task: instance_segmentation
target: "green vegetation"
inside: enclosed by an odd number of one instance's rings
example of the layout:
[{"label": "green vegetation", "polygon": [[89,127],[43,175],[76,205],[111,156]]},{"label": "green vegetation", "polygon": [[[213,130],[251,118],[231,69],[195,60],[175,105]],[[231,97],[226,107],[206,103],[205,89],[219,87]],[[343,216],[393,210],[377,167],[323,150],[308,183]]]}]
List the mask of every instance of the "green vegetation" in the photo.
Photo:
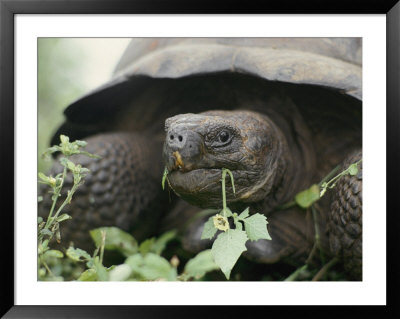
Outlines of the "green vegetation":
[{"label": "green vegetation", "polygon": [[[52,203],[47,219],[38,218],[38,279],[47,281],[64,280],[91,281],[172,281],[207,280],[207,274],[221,269],[227,279],[229,279],[233,268],[238,261],[240,256],[246,249],[245,244],[248,240],[271,239],[268,233],[266,216],[257,213],[250,216],[249,207],[239,214],[230,211],[226,203],[225,182],[227,173],[231,178],[233,192],[236,192],[232,173],[226,169],[222,169],[222,210],[208,219],[204,226],[201,239],[215,239],[211,249],[206,249],[195,256],[191,256],[183,262],[175,254],[167,258],[164,253],[169,244],[178,238],[177,231],[171,230],[156,238],[149,238],[140,243],[131,235],[115,227],[103,227],[89,231],[96,248],[93,253],[71,246],[63,251],[51,248],[62,241],[60,229],[72,218],[67,214],[63,213],[63,209],[73,200],[73,195],[83,182],[89,170],[71,161],[70,156],[77,154],[93,157],[98,157],[81,149],[87,145],[84,141],[70,142],[68,137],[60,135],[60,145],[52,146],[44,152],[45,157],[57,151],[64,155],[59,159],[64,171],[54,177],[38,172],[39,182],[50,186]],[[338,262],[335,258],[326,263],[324,261],[319,269],[309,263],[316,251],[320,250],[321,260],[325,258],[320,246],[316,204],[326,191],[334,187],[337,180],[344,175],[357,175],[359,161],[335,176],[337,169],[329,174],[319,185],[314,185],[296,195],[294,201],[285,206],[297,205],[306,210],[311,210],[315,226],[315,244],[305,265],[298,268],[287,277],[279,280],[291,281],[298,280],[343,279],[342,274],[329,270]],[[104,261],[108,251],[118,252],[125,260],[121,263],[105,266]],[[68,173],[73,175],[73,185],[62,199],[61,191]],[[166,169],[162,179],[162,187],[168,180],[168,171]],[[270,275],[264,275],[263,280],[274,280]],[[237,273],[234,280],[241,280]],[[208,209],[207,214],[216,211]]]},{"label": "green vegetation", "polygon": [[[245,243],[249,240],[255,241],[259,239],[266,239],[271,240],[267,228],[268,223],[265,216],[257,213],[249,217],[249,208],[246,208],[241,214],[234,213],[227,207],[226,200],[225,180],[227,172],[231,178],[233,192],[235,193],[233,174],[228,169],[222,168],[222,194],[223,208],[220,213],[213,216],[205,223],[201,239],[213,239],[218,230],[223,231],[217,237],[213,244],[211,251],[215,262],[229,280],[231,271],[241,254],[246,250]],[[231,217],[236,229],[230,229],[228,218]],[[244,225],[245,230],[242,229]]]},{"label": "green vegetation", "polygon": [[[177,236],[176,231],[172,230],[156,238],[150,238],[139,244],[133,236],[115,227],[104,227],[92,230],[90,234],[97,248],[92,254],[82,249],[71,246],[64,252],[51,248],[55,241],[60,244],[61,239],[60,224],[66,222],[72,217],[67,214],[61,214],[66,205],[70,204],[77,189],[84,183],[84,179],[89,170],[71,161],[70,156],[77,154],[93,157],[98,157],[80,149],[88,144],[83,141],[70,142],[68,137],[60,135],[61,144],[50,147],[43,155],[47,156],[55,152],[61,152],[63,156],[59,160],[64,169],[62,173],[58,174],[54,177],[38,172],[39,182],[50,186],[52,197],[52,206],[46,219],[38,218],[38,279],[48,281],[76,280],[81,281],[118,281],[141,280],[164,280],[175,281],[200,280],[206,273],[217,269],[218,267],[213,261],[210,250],[205,250],[189,260],[181,272],[178,272],[179,260],[175,255],[169,261],[161,255],[169,242]],[[104,256],[109,251],[118,251],[125,259],[124,263],[108,267],[104,266]],[[66,197],[59,203],[62,196],[61,192],[68,173],[73,175],[73,184],[71,189],[67,191]]]},{"label": "green vegetation", "polygon": [[[314,223],[315,239],[314,245],[306,261],[306,264],[298,268],[289,276],[284,281],[291,281],[298,280],[298,278],[302,276],[313,281],[317,281],[326,276],[327,271],[339,261],[336,257],[332,258],[329,262],[325,263],[325,257],[321,246],[320,237],[320,233],[318,223],[318,213],[316,204],[325,194],[327,190],[335,187],[338,179],[347,175],[354,176],[358,174],[358,165],[362,162],[360,160],[354,163],[353,163],[346,169],[334,176],[339,170],[339,166],[330,172],[318,185],[314,184],[309,188],[296,194],[295,199],[291,202],[281,207],[283,209],[297,205],[308,212],[311,210]],[[320,254],[320,258],[323,264],[322,268],[316,272],[308,272],[310,267],[310,262],[313,256],[316,252],[317,249]]]},{"label": "green vegetation", "polygon": [[[72,218],[67,214],[61,214],[65,206],[70,203],[75,192],[83,183],[85,175],[90,171],[80,165],[76,165],[68,158],[75,154],[82,154],[91,157],[97,157],[97,156],[79,149],[86,146],[86,142],[77,140],[77,141],[70,143],[68,137],[61,135],[60,137],[61,143],[48,149],[43,155],[47,156],[55,152],[61,152],[64,156],[60,157],[59,161],[64,168],[62,173],[57,174],[55,177],[46,175],[41,172],[38,173],[39,183],[45,184],[51,187],[52,201],[51,209],[46,220],[38,216],[38,277],[42,278],[46,276],[55,277],[48,265],[47,258],[63,258],[63,254],[60,250],[50,249],[49,244],[54,237],[59,244],[61,240],[60,223]],[[62,202],[56,210],[58,201],[61,196],[61,191],[68,172],[73,175],[73,183],[72,188],[68,190],[66,198]]]},{"label": "green vegetation", "polygon": [[[226,193],[225,184],[226,174],[229,174],[232,184],[233,193],[235,193],[235,189],[233,176],[230,170],[222,168],[222,199],[223,207],[221,211],[208,219],[204,226],[201,239],[213,239],[218,231],[220,231],[212,246],[211,253],[214,261],[222,271],[228,280],[232,270],[242,253],[247,250],[244,244],[249,240],[255,241],[261,239],[273,240],[268,233],[267,226],[268,222],[265,216],[257,213],[249,217],[249,208],[246,208],[241,214],[234,213],[226,206]],[[307,211],[311,209],[315,230],[315,242],[306,264],[298,268],[284,280],[287,281],[293,281],[301,278],[304,280],[318,280],[325,276],[327,271],[339,261],[335,257],[326,264],[324,254],[321,247],[317,211],[315,203],[323,197],[328,189],[334,188],[338,179],[346,175],[354,176],[358,174],[358,166],[361,160],[357,162],[352,164],[346,169],[335,176],[340,167],[337,167],[324,178],[318,185],[314,184],[309,188],[296,194],[294,200],[280,207],[280,210],[289,208],[296,205]],[[324,265],[320,270],[310,269],[309,264],[317,249],[320,251],[320,258]],[[162,179],[162,188],[165,189],[165,180],[168,180],[168,170],[165,168]],[[232,218],[235,228],[231,230],[228,218]]]}]

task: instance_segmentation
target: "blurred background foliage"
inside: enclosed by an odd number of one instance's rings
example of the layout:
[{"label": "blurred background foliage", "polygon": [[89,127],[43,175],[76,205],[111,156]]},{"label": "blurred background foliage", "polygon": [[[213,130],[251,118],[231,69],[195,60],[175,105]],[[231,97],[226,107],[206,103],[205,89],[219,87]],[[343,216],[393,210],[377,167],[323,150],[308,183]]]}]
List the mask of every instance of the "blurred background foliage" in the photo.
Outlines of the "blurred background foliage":
[{"label": "blurred background foliage", "polygon": [[130,39],[122,38],[38,38],[38,170],[44,172],[49,168],[50,164],[42,159],[41,155],[49,145],[50,139],[56,130],[64,120],[63,110],[72,102],[91,90],[104,83],[111,78],[112,72]]}]

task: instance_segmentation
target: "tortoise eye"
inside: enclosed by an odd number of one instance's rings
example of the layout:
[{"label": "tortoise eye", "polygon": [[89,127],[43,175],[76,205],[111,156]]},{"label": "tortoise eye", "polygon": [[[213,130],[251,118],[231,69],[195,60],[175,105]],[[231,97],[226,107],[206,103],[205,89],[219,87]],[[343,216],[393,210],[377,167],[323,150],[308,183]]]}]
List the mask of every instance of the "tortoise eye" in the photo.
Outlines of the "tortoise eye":
[{"label": "tortoise eye", "polygon": [[229,139],[230,137],[230,133],[228,131],[224,130],[220,132],[218,136],[218,141],[222,143],[226,143]]},{"label": "tortoise eye", "polygon": [[222,130],[218,132],[218,134],[211,137],[212,138],[210,142],[211,147],[216,148],[223,147],[229,144],[232,140],[234,136],[234,133],[227,129],[222,129]]}]

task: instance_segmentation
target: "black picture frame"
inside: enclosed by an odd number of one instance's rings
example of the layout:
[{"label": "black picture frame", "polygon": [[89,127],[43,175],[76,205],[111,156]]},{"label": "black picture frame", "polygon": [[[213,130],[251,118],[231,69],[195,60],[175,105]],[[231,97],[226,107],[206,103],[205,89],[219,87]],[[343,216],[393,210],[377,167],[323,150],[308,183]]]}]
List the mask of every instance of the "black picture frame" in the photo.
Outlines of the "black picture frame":
[{"label": "black picture frame", "polygon": [[[400,52],[400,3],[396,0],[387,1],[377,0],[322,1],[312,0],[294,1],[282,0],[271,3],[257,4],[245,0],[241,3],[206,1],[169,1],[140,0],[136,1],[112,0],[0,0],[0,149],[0,180],[3,186],[0,193],[1,229],[0,233],[2,246],[1,251],[1,309],[0,314],[6,318],[126,318],[135,317],[140,318],[169,317],[174,318],[186,316],[194,317],[225,316],[227,312],[234,311],[236,316],[248,316],[248,311],[258,310],[269,316],[292,315],[298,317],[313,315],[339,317],[357,317],[367,315],[391,318],[400,317],[398,301],[399,273],[395,267],[396,251],[399,240],[396,194],[397,188],[395,183],[399,176],[397,166],[399,162],[400,110],[400,66],[399,62]],[[14,139],[14,22],[16,14],[143,14],[147,13],[158,14],[181,13],[190,14],[241,13],[250,14],[254,13],[275,14],[281,13],[350,14],[386,14],[387,24],[386,34],[387,44],[387,129],[386,133],[387,159],[387,274],[386,282],[387,286],[387,305],[374,307],[363,306],[357,307],[339,306],[319,307],[313,308],[311,315],[309,307],[270,307],[266,309],[255,306],[251,309],[232,307],[195,307],[113,306],[15,306],[14,299],[14,177],[15,172]]]}]

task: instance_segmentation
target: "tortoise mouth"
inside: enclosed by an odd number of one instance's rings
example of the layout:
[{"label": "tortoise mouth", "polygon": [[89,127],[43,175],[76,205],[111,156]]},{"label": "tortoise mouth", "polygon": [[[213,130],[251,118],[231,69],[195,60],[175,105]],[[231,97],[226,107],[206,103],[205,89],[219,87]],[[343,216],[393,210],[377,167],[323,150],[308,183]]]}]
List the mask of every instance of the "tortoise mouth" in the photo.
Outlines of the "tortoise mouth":
[{"label": "tortoise mouth", "polygon": [[214,207],[219,206],[221,199],[221,179],[222,169],[216,168],[196,168],[189,170],[176,169],[168,173],[169,184],[175,193],[182,198],[192,204],[201,207]]},{"label": "tortoise mouth", "polygon": [[181,154],[177,151],[171,153],[168,157],[166,161],[166,167],[168,170],[168,172],[172,173],[177,171],[183,173],[201,169],[201,168],[196,167],[196,165],[187,159],[182,158]]},{"label": "tortoise mouth", "polygon": [[168,177],[170,183],[173,189],[180,194],[189,193],[198,193],[205,189],[209,186],[216,182],[220,183],[222,169],[214,168],[196,168],[188,169],[183,167],[175,169],[169,172]]}]

